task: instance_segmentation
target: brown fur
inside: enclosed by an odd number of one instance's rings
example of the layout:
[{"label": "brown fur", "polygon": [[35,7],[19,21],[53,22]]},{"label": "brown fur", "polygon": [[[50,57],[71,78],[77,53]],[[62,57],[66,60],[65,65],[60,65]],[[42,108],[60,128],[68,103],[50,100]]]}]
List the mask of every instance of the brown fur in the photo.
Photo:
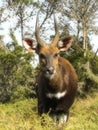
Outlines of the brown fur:
[{"label": "brown fur", "polygon": [[[51,109],[51,113],[57,113],[55,114],[61,113],[65,113],[66,115],[69,111],[69,109],[73,103],[75,96],[77,88],[77,76],[75,72],[75,71],[72,66],[68,61],[61,57],[60,57],[58,62],[59,66],[57,73],[54,78],[50,81],[47,81],[47,79],[45,79],[43,75],[44,75],[42,71],[39,78],[38,87],[38,112],[40,116],[41,114],[49,112],[50,108]],[[67,94],[62,98],[60,100],[54,99],[56,98],[52,99],[47,98],[45,94],[48,92],[50,92],[55,93],[60,91],[61,92],[65,90],[65,89],[67,90]]]},{"label": "brown fur", "polygon": [[[37,84],[38,105],[38,114],[41,115],[44,113],[48,113],[51,115],[59,115],[66,114],[68,119],[69,111],[69,110],[74,101],[77,88],[77,76],[75,71],[73,67],[69,62],[69,61],[61,57],[60,58],[59,52],[67,50],[71,45],[73,40],[71,39],[73,38],[67,38],[63,40],[63,42],[62,47],[54,46],[54,44],[44,45],[42,46],[38,45],[36,49],[36,53],[39,55],[40,65],[41,67],[39,75],[37,78],[38,83]],[[59,98],[54,96],[51,99],[48,95],[47,97],[47,94],[51,94],[54,95],[60,93],[60,94],[64,92],[66,92],[66,94]],[[32,44],[28,44],[28,40],[27,42],[25,38],[24,41],[25,48],[26,46],[28,51],[29,49],[29,45],[33,46],[33,41],[32,39]]]}]

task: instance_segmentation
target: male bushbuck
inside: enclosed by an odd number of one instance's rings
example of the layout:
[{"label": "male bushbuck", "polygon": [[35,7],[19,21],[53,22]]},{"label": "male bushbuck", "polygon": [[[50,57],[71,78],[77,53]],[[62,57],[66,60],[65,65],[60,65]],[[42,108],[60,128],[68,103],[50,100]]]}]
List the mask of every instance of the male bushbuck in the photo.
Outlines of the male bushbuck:
[{"label": "male bushbuck", "polygon": [[37,43],[33,40],[28,38],[24,38],[23,41],[25,48],[30,52],[32,52],[34,49],[39,56],[40,66],[40,72],[38,78],[37,94],[38,96],[38,114],[41,115],[44,113],[49,113],[50,117],[54,118],[58,121],[62,122],[66,122],[68,120],[69,110],[69,109],[73,103],[75,96],[77,88],[77,76],[75,71],[73,67],[69,62],[69,61],[62,57],[60,57],[60,51],[65,51],[71,46],[73,39],[70,37],[66,38],[61,41],[59,41],[59,36],[58,27],[54,16],[55,30],[56,34],[51,44],[46,44],[41,40],[39,32],[40,32],[40,28],[38,24],[38,16],[37,16],[35,32]]}]

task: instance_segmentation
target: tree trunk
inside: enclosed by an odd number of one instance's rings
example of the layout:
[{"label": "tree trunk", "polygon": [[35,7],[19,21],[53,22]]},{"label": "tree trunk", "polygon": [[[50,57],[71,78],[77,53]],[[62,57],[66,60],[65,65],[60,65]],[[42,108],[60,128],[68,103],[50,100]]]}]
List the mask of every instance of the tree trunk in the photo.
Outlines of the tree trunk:
[{"label": "tree trunk", "polygon": [[83,28],[83,46],[84,54],[84,58],[86,56],[87,46],[87,34],[86,23],[84,21]]},{"label": "tree trunk", "polygon": [[80,25],[80,23],[81,22],[77,21],[77,38],[79,41],[79,37],[80,29],[79,23]]},{"label": "tree trunk", "polygon": [[[23,39],[23,13],[22,4],[19,8],[20,12],[20,23],[21,35],[21,39]],[[22,45],[23,47],[23,43],[22,41]]]}]

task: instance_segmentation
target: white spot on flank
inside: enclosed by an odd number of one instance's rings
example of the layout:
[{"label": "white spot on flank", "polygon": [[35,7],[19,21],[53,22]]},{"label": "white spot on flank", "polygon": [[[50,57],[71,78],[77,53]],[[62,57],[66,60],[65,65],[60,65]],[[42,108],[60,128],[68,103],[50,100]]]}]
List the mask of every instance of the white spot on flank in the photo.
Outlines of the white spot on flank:
[{"label": "white spot on flank", "polygon": [[48,93],[45,95],[49,98],[55,98],[59,99],[65,96],[67,92],[68,91],[62,91],[64,92],[52,93]]}]

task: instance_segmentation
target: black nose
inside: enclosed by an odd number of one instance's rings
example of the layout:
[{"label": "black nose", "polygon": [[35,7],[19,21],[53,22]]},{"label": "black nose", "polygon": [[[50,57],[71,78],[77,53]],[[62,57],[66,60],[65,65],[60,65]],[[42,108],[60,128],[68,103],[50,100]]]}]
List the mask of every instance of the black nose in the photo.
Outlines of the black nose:
[{"label": "black nose", "polygon": [[51,67],[47,68],[47,73],[52,74],[54,73],[54,67]]}]

